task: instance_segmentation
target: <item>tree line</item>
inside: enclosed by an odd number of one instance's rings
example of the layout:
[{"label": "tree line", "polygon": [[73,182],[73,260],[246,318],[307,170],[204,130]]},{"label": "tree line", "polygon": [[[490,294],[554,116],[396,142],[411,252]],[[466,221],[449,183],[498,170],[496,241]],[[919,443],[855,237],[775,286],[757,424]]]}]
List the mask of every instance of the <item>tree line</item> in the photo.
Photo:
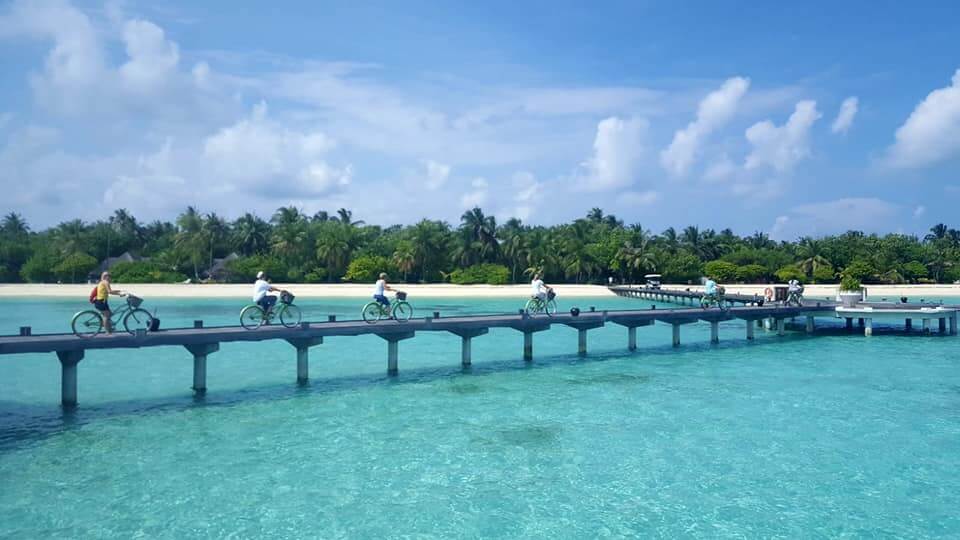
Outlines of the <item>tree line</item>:
[{"label": "tree line", "polygon": [[772,282],[797,278],[804,282],[834,283],[845,277],[868,283],[939,283],[960,280],[960,231],[938,223],[923,237],[900,234],[874,235],[852,230],[840,235],[775,242],[762,232],[740,237],[727,228],[721,231],[690,226],[678,231],[670,227],[657,235],[638,224],[629,225],[596,207],[572,223],[550,226],[526,225],[516,218],[500,223],[477,207],[465,212],[457,224],[425,219],[411,225],[377,226],[354,219],[349,209],[307,215],[295,207],[281,207],[267,220],[249,212],[232,221],[189,207],[173,221],[141,222],[122,208],[106,219],[90,222],[74,219],[41,231],[33,231],[19,213],[11,212],[0,221],[0,282],[82,282],[107,258],[131,252],[138,259],[112,268],[117,282],[173,282],[187,279],[246,282],[261,268],[279,282],[371,281],[382,270],[405,282],[525,283],[535,271],[543,272],[549,282],[578,283],[639,282],[645,273],[661,273],[665,282],[688,283],[708,274],[721,282]]}]

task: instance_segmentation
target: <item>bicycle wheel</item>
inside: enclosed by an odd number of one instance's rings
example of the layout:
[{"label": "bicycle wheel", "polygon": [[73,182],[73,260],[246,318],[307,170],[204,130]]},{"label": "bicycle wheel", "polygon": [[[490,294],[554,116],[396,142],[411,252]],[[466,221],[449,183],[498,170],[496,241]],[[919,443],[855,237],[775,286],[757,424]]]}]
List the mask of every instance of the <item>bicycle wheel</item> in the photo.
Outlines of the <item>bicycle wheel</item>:
[{"label": "bicycle wheel", "polygon": [[706,309],[710,307],[710,302],[708,299],[701,297],[700,302],[700,306],[702,309]]},{"label": "bicycle wheel", "polygon": [[246,307],[241,311],[240,318],[241,326],[248,330],[254,330],[259,328],[264,322],[264,311],[258,305],[251,305]]},{"label": "bicycle wheel", "polygon": [[544,310],[548,316],[552,316],[557,313],[558,307],[556,302],[553,298],[547,301]]},{"label": "bicycle wheel", "polygon": [[142,329],[147,332],[149,332],[153,318],[146,310],[137,308],[127,313],[123,319],[123,325],[127,332],[134,335],[138,329]]},{"label": "bicycle wheel", "polygon": [[282,307],[279,316],[279,318],[282,325],[287,328],[293,328],[300,324],[302,316],[300,308],[292,304],[287,304]]},{"label": "bicycle wheel", "polygon": [[532,298],[526,303],[524,310],[529,315],[534,315],[538,313],[540,309],[541,305],[538,299]]},{"label": "bicycle wheel", "polygon": [[71,326],[73,333],[79,337],[86,338],[94,337],[102,330],[103,324],[103,318],[99,312],[92,310],[86,310],[75,314],[71,322]]},{"label": "bicycle wheel", "polygon": [[395,320],[402,322],[406,322],[412,317],[413,309],[411,305],[405,301],[398,301],[393,308],[392,315]]},{"label": "bicycle wheel", "polygon": [[371,324],[379,321],[383,314],[383,312],[378,302],[370,302],[363,307],[362,312],[362,317],[364,321]]}]

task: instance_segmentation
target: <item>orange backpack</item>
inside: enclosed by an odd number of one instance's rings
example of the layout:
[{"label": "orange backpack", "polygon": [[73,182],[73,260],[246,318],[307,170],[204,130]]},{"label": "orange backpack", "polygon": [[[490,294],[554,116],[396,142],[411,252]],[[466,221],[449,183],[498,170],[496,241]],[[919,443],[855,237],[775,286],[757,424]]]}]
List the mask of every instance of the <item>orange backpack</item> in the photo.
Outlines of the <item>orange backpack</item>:
[{"label": "orange backpack", "polygon": [[98,293],[98,285],[92,289],[92,290],[89,296],[89,301],[91,304],[96,302]]}]

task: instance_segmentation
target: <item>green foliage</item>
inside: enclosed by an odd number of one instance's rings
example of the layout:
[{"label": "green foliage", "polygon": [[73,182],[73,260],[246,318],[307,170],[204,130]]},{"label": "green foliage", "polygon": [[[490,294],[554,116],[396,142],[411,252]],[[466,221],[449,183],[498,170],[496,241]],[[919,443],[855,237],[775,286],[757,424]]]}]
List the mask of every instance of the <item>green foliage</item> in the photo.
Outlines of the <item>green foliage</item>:
[{"label": "green foliage", "polygon": [[120,262],[111,268],[111,272],[113,280],[118,283],[179,283],[186,280],[187,276],[182,273],[172,270],[156,262],[150,261]]},{"label": "green foliage", "polygon": [[701,263],[699,258],[689,253],[681,252],[669,259],[663,268],[663,278],[666,283],[691,283],[701,277]]},{"label": "green foliage", "polygon": [[41,248],[28,259],[24,264],[21,270],[21,276],[25,281],[33,283],[50,283],[56,281],[56,276],[53,269],[60,263],[60,258],[53,250]]},{"label": "green foliage", "polygon": [[510,278],[510,269],[503,265],[487,263],[483,263],[465,268],[454,270],[450,275],[450,282],[457,284],[481,284],[500,285],[508,283]]},{"label": "green foliage", "polygon": [[317,267],[304,274],[303,281],[306,283],[321,283],[327,280],[327,272],[325,268]]},{"label": "green foliage", "polygon": [[841,291],[861,291],[861,281],[853,276],[846,275],[841,279],[840,286]]},{"label": "green foliage", "polygon": [[812,276],[813,280],[817,283],[832,283],[836,281],[836,273],[832,266],[822,266],[815,269]]},{"label": "green foliage", "polygon": [[855,260],[845,267],[842,273],[844,277],[850,277],[862,282],[868,280],[875,279],[878,273],[877,269],[869,261],[862,259]]},{"label": "green foliage", "polygon": [[343,278],[344,281],[355,282],[374,282],[377,280],[379,273],[384,272],[388,274],[396,274],[396,269],[393,264],[386,256],[366,255],[358,257],[351,261]]},{"label": "green foliage", "polygon": [[777,279],[785,282],[794,279],[801,281],[807,278],[802,270],[796,265],[787,265],[779,269],[774,273]]},{"label": "green foliage", "polygon": [[72,283],[77,283],[78,277],[81,282],[86,281],[87,273],[96,268],[98,261],[93,257],[85,253],[79,252],[75,252],[62,259],[53,269],[54,273],[62,280]]},{"label": "green foliage", "polygon": [[263,255],[256,255],[248,257],[241,257],[226,264],[226,278],[228,282],[235,283],[246,283],[254,281],[258,272],[263,271],[272,279],[283,279],[287,274],[288,270],[286,265],[281,261],[273,256]]},{"label": "green foliage", "polygon": [[927,267],[922,263],[916,260],[913,260],[903,264],[901,272],[906,279],[915,282],[919,279],[926,278],[928,275]]},{"label": "green foliage", "polygon": [[759,264],[747,264],[736,268],[736,276],[738,280],[747,283],[751,283],[758,282],[768,274],[767,269],[763,266]]},{"label": "green foliage", "polygon": [[703,264],[703,270],[705,275],[712,278],[717,281],[723,283],[730,283],[738,280],[738,266],[732,263],[720,260],[715,260]]}]

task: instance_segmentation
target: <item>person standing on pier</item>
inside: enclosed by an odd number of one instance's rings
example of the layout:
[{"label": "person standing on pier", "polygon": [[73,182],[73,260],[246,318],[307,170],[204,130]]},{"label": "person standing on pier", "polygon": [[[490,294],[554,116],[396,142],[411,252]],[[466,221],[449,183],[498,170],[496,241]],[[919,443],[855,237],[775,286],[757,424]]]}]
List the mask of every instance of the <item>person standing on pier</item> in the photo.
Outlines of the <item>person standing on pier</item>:
[{"label": "person standing on pier", "polygon": [[107,334],[112,334],[113,330],[111,317],[112,315],[108,302],[110,295],[126,296],[123,291],[112,289],[111,282],[111,276],[108,270],[101,274],[100,280],[96,288],[96,292],[93,303],[95,308],[100,312]]},{"label": "person standing on pier", "polygon": [[262,308],[265,312],[269,312],[277,302],[277,297],[268,293],[273,292],[285,293],[286,291],[275,287],[270,284],[264,271],[259,271],[254,286],[253,301]]}]

